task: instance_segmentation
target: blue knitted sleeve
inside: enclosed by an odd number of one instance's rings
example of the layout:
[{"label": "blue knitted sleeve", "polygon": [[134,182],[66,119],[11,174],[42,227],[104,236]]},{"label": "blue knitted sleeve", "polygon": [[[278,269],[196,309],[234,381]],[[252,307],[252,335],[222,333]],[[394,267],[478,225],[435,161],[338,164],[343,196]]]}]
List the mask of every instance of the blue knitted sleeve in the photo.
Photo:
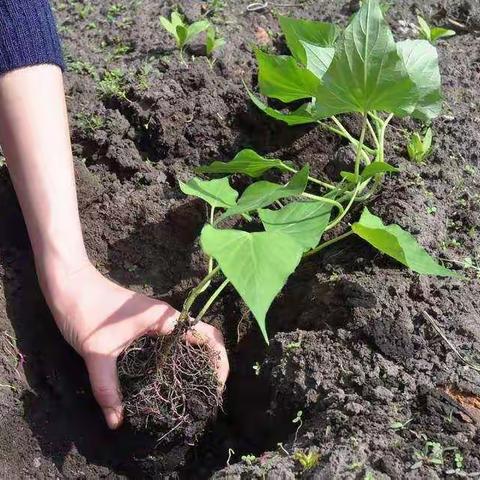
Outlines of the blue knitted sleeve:
[{"label": "blue knitted sleeve", "polygon": [[61,47],[53,15],[48,0],[0,0],[0,74],[21,67],[38,64],[55,64],[64,69],[64,65]]}]

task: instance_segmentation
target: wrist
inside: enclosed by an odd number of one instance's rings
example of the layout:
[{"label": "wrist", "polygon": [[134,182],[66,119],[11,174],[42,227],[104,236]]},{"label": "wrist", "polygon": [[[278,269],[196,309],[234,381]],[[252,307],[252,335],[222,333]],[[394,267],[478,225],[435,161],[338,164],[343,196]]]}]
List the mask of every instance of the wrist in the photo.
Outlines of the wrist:
[{"label": "wrist", "polygon": [[78,285],[75,280],[82,272],[90,270],[96,270],[87,256],[86,252],[81,252],[68,255],[60,255],[59,252],[46,252],[35,256],[36,269],[40,287],[47,302],[51,308],[57,303],[62,301],[61,299],[66,296],[72,295]]}]

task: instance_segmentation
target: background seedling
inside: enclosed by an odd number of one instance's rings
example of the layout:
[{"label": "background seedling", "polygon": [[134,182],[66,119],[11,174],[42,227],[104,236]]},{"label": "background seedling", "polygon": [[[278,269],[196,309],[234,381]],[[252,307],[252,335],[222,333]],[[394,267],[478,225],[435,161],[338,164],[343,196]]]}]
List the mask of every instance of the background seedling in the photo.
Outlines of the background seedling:
[{"label": "background seedling", "polygon": [[408,154],[410,159],[416,163],[422,163],[432,151],[432,132],[431,128],[427,128],[423,137],[419,132],[414,132],[410,138],[407,148]]},{"label": "background seedling", "polygon": [[419,26],[419,30],[420,38],[424,39],[428,41],[434,45],[439,39],[444,38],[452,37],[456,34],[454,30],[447,29],[440,27],[433,27],[428,24],[421,16],[417,16]]},{"label": "background seedling", "polygon": [[189,25],[185,23],[179,12],[176,11],[172,12],[170,21],[161,15],[160,20],[161,24],[165,29],[175,40],[178,48],[179,48],[182,61],[183,61],[183,53],[185,46],[201,33],[207,30],[210,26],[210,22],[207,20],[200,20]]},{"label": "background seedling", "polygon": [[302,467],[304,472],[314,469],[318,464],[320,460],[321,456],[319,452],[313,449],[309,449],[308,451],[298,450],[294,452],[293,457],[295,460],[299,462]]},{"label": "background seedling", "polygon": [[209,61],[210,66],[212,67],[216,59],[211,59],[213,53],[226,43],[223,38],[217,38],[215,29],[213,26],[209,26],[207,30],[206,41],[206,51],[207,57]]},{"label": "background seedling", "polygon": [[118,69],[114,69],[112,70],[107,70],[99,82],[98,88],[102,97],[106,99],[115,98],[130,101],[126,95],[126,81],[125,74],[122,70]]},{"label": "background seedling", "polygon": [[[200,243],[208,259],[209,273],[187,298],[181,318],[186,320],[197,297],[220,275],[224,277],[200,311],[197,320],[202,318],[227,285],[231,284],[251,310],[267,343],[266,314],[271,304],[301,261],[355,234],[378,250],[419,274],[449,276],[455,274],[440,264],[423,249],[412,235],[397,225],[386,225],[365,206],[359,218],[345,222],[355,205],[364,205],[374,198],[387,175],[399,173],[399,169],[387,162],[385,156],[386,133],[393,118],[409,116],[428,123],[442,112],[441,82],[436,49],[426,40],[406,40],[396,44],[377,0],[366,0],[343,33],[333,24],[279,16],[279,20],[292,56],[274,55],[256,50],[260,94],[286,104],[303,100],[304,104],[292,111],[274,109],[251,92],[247,91],[255,105],[268,116],[292,125],[313,123],[344,138],[354,151],[355,159],[352,171],[343,171],[336,182],[311,176],[308,164],[299,169],[279,159],[266,158],[249,149],[242,150],[229,162],[214,161],[211,165],[197,169],[198,173],[228,175],[222,178],[208,181],[196,178],[179,185],[185,194],[200,198],[210,205],[210,221],[202,230]],[[228,174],[240,174],[256,180],[272,169],[291,176],[287,184],[279,184],[260,179],[249,185],[241,195],[230,186]],[[360,135],[354,135],[341,122],[341,114],[357,115],[361,124]],[[249,231],[222,227],[224,221],[233,218],[250,222],[259,227]],[[324,235],[338,226],[339,233],[324,240]]]}]

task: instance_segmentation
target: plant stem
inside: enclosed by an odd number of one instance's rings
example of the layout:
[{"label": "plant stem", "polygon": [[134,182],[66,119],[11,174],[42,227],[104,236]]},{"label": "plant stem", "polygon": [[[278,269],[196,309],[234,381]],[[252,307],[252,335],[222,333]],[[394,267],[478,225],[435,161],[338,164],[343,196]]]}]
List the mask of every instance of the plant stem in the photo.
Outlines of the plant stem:
[{"label": "plant stem", "polygon": [[[308,176],[308,181],[315,183],[324,187],[328,189],[333,190],[336,188],[335,185],[322,181],[314,177]],[[299,171],[287,165],[283,165],[286,170],[290,172],[295,174]]]},{"label": "plant stem", "polygon": [[330,204],[336,207],[340,212],[341,213],[343,213],[344,209],[344,208],[341,203],[335,200],[329,198],[323,197],[305,192],[304,191],[301,195],[306,198],[313,200],[322,202]]},{"label": "plant stem", "polygon": [[354,171],[355,175],[359,176],[360,172],[360,158],[363,151],[363,146],[366,132],[367,124],[368,119],[366,114],[363,115],[363,120],[361,133],[359,143],[357,147],[357,149],[355,161],[355,169]]},{"label": "plant stem", "polygon": [[328,241],[324,242],[315,248],[307,252],[303,255],[303,258],[305,258],[315,254],[327,247],[340,241],[348,237],[354,233],[351,229],[345,233]]},{"label": "plant stem", "polygon": [[212,271],[208,273],[196,287],[192,289],[186,300],[185,300],[183,308],[179,318],[179,323],[185,322],[184,323],[188,322],[189,313],[192,306],[196,299],[204,290],[204,286],[208,284],[213,277],[220,271],[220,266],[217,265]]},{"label": "plant stem", "polygon": [[378,152],[379,146],[379,141],[376,133],[367,117],[367,125],[371,135],[374,140],[375,144],[377,148],[377,152]]},{"label": "plant stem", "polygon": [[343,219],[350,209],[353,204],[362,184],[361,183],[357,183],[355,189],[351,195],[349,202],[342,213],[337,216],[326,228],[325,231],[329,230],[336,226]]},{"label": "plant stem", "polygon": [[212,294],[203,307],[197,316],[196,315],[195,323],[199,322],[204,316],[206,314],[210,307],[224,289],[230,282],[227,278]]}]

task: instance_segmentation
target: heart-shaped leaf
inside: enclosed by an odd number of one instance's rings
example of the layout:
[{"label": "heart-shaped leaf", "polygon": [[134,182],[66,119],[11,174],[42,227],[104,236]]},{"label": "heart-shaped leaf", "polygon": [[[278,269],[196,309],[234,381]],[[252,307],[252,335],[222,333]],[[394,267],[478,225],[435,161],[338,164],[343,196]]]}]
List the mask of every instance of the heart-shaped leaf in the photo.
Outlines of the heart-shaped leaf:
[{"label": "heart-shaped leaf", "polygon": [[276,98],[284,102],[290,102],[301,99],[314,97],[320,84],[320,80],[311,72],[305,68],[298,65],[297,61],[293,57],[287,56],[271,55],[259,50],[255,50],[259,68],[258,80],[261,93],[271,98]]},{"label": "heart-shaped leaf", "polygon": [[400,172],[400,169],[389,164],[384,162],[374,162],[369,165],[365,167],[361,174],[362,179],[366,180],[380,173],[396,173]]},{"label": "heart-shaped leaf", "polygon": [[454,272],[442,266],[423,249],[412,235],[397,225],[385,226],[380,218],[370,213],[368,209],[364,208],[360,220],[352,225],[352,230],[359,236],[381,252],[390,256],[417,273],[428,275],[447,276],[456,276]]},{"label": "heart-shaped leaf", "polygon": [[332,47],[334,44],[338,35],[338,30],[336,26],[330,23],[299,19],[283,16],[279,16],[279,22],[286,39],[287,45],[295,59],[303,65],[307,65],[307,59],[304,47],[301,42],[306,42],[312,45],[323,47]]},{"label": "heart-shaped leaf", "polygon": [[293,273],[302,258],[303,248],[290,236],[280,232],[266,232],[250,233],[242,231],[229,229],[221,230],[206,224],[202,231],[201,238],[201,245],[205,253],[217,261],[223,273],[232,284],[255,316],[267,344],[268,338],[266,327],[266,314],[271,304],[283,287],[291,273]]},{"label": "heart-shaped leaf", "polygon": [[414,82],[417,92],[417,101],[415,105],[415,109],[411,115],[423,121],[429,121],[438,116],[441,112],[442,107],[441,80],[437,50],[427,40],[408,40],[397,43],[397,50],[404,64],[410,79]]},{"label": "heart-shaped leaf", "polygon": [[308,166],[304,166],[299,172],[295,174],[289,182],[285,185],[281,185],[266,181],[259,181],[249,186],[244,192],[238,201],[236,206],[228,209],[218,220],[221,221],[234,215],[242,214],[265,207],[282,198],[300,195],[304,192],[308,181],[309,170]]},{"label": "heart-shaped leaf", "polygon": [[325,118],[339,113],[352,112],[366,113],[373,110],[393,112],[413,110],[416,98],[415,85],[410,79],[398,54],[391,30],[383,17],[383,13],[377,0],[364,0],[361,8],[354,16],[338,44],[335,55],[330,67],[322,80],[323,84],[320,88],[317,97],[316,108],[319,118]]},{"label": "heart-shaped leaf", "polygon": [[247,89],[249,95],[253,103],[262,111],[269,116],[273,118],[284,122],[291,126],[317,122],[316,118],[311,113],[311,104],[309,103],[303,105],[293,112],[285,113],[270,107],[263,102]]},{"label": "heart-shaped leaf", "polygon": [[307,69],[314,73],[320,80],[324,75],[328,69],[333,59],[335,52],[335,48],[325,47],[316,46],[303,41],[301,41],[305,51],[307,60]]},{"label": "heart-shaped leaf", "polygon": [[263,224],[266,231],[272,231],[281,232],[291,236],[303,247],[304,251],[309,250],[317,246],[329,222],[331,214],[332,206],[321,202],[292,202],[279,210],[259,209],[259,216]]},{"label": "heart-shaped leaf", "polygon": [[218,208],[229,208],[234,206],[239,193],[231,187],[227,176],[225,178],[207,181],[195,178],[186,183],[179,181],[181,191],[187,195],[194,196],[202,199],[208,203],[213,207]]},{"label": "heart-shaped leaf", "polygon": [[254,178],[259,177],[269,170],[273,168],[283,171],[287,171],[283,162],[278,159],[269,159],[262,156],[250,149],[243,149],[229,162],[224,162],[216,161],[207,166],[197,168],[196,171],[200,173],[206,173],[229,174],[238,173],[247,175]]}]

